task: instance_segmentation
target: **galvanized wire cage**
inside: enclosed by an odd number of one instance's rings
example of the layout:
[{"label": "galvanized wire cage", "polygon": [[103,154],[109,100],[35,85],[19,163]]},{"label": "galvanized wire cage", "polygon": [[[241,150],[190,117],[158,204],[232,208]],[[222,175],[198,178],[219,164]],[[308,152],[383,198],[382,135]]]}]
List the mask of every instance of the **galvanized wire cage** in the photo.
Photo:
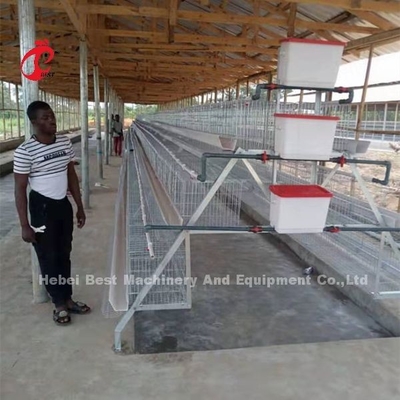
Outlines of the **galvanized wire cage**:
[{"label": "galvanized wire cage", "polygon": [[[261,149],[274,152],[274,120],[273,116],[278,108],[280,112],[289,113],[314,114],[316,107],[314,103],[273,103],[262,100],[258,101],[240,100],[218,104],[211,104],[155,114],[145,118],[146,127],[156,136],[162,139],[168,149],[182,157],[192,170],[198,172],[199,168],[199,152],[192,151],[187,153],[179,147],[179,142],[183,140],[188,147],[199,148],[195,141],[184,139],[185,130],[191,129],[236,138],[239,146],[249,149]],[[382,235],[369,232],[343,232],[339,236],[325,233],[314,235],[307,234],[293,235],[294,239],[328,262],[333,267],[348,273],[368,273],[369,290],[377,295],[393,295],[400,294],[400,262],[397,254],[385,239],[382,251],[380,239]],[[368,202],[360,185],[351,171],[337,171],[326,186],[334,195],[329,211],[327,224],[370,224],[379,225],[376,215]],[[312,182],[321,184],[332,171],[333,164],[318,165],[313,162],[276,161],[275,181],[273,168],[250,160],[250,162],[266,187],[272,183],[291,184],[306,184]],[[341,117],[336,132],[334,151],[345,154],[354,154],[353,142],[354,134],[349,125],[352,106],[335,102],[327,102],[320,105],[318,114]],[[245,201],[250,192],[264,201],[269,199],[250,178],[248,171],[243,165],[237,164],[230,174],[230,178],[242,182],[241,200]],[[389,226],[398,226],[399,221],[398,215],[380,207],[380,212]],[[214,160],[210,169],[210,180],[214,179],[227,163],[223,160]],[[366,188],[376,189],[376,184],[371,183],[371,177],[366,175],[363,184]],[[393,235],[398,249],[399,233]],[[171,132],[172,126],[185,129]],[[269,212],[269,204],[264,210],[266,218]],[[343,257],[344,263],[338,261],[339,253]],[[156,125],[151,121],[156,121],[160,123]],[[203,147],[203,151],[212,151]]]},{"label": "galvanized wire cage", "polygon": [[[270,184],[321,184],[333,193],[327,220],[328,225],[354,225],[374,227],[384,224],[391,226],[398,224],[397,216],[386,210],[377,208],[370,197],[367,186],[373,184],[364,182],[354,165],[351,173],[337,170],[337,164],[302,161],[279,160],[265,164],[253,160],[234,158],[235,154],[248,156],[258,149],[274,153],[274,113],[277,108],[276,103],[243,101],[239,101],[156,114],[139,119],[131,128],[125,159],[127,164],[126,239],[126,274],[130,277],[126,283],[128,310],[116,328],[116,344],[120,346],[120,333],[135,311],[153,309],[189,308],[191,304],[190,281],[190,227],[205,231],[215,229],[232,231],[245,225],[241,217],[241,210],[253,207],[261,218],[268,223],[271,198],[267,189]],[[290,238],[342,275],[354,278],[364,274],[368,279],[363,289],[377,296],[400,295],[400,264],[398,234],[368,232],[366,228],[364,232],[354,232],[306,234],[289,234]],[[319,112],[326,115],[346,114],[348,106],[329,103],[321,106]],[[314,113],[310,104],[287,104],[278,106],[288,112]],[[360,191],[365,197],[354,198],[346,190],[350,182],[355,189],[360,184]],[[203,177],[204,153],[218,153],[221,158],[207,158],[207,174]],[[346,126],[339,126],[337,133],[339,141],[345,138]],[[223,136],[228,142],[214,140]],[[232,148],[224,150],[226,143]],[[241,146],[251,150],[246,152]]]}]

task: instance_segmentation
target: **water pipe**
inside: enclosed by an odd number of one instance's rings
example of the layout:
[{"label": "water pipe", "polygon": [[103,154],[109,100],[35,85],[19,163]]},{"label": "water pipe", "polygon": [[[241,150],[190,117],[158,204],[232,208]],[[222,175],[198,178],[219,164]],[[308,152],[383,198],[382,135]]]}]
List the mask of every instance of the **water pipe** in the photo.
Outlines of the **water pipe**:
[{"label": "water pipe", "polygon": [[[200,226],[192,225],[194,226],[184,225],[154,225],[153,224],[144,226],[146,231],[156,230],[177,231],[214,231],[216,232],[221,231],[261,233],[265,233],[269,232],[272,233],[276,232],[273,226]],[[324,232],[336,233],[343,232],[400,232],[400,227],[391,227],[371,225],[328,225],[323,228]]]},{"label": "water pipe", "polygon": [[298,159],[291,159],[289,160],[276,155],[270,155],[265,152],[257,154],[243,154],[221,153],[203,153],[201,160],[201,172],[196,178],[201,182],[205,182],[207,178],[207,159],[210,158],[233,159],[252,159],[259,160],[265,163],[266,161],[273,160],[305,162],[310,161],[319,161],[336,163],[341,165],[342,167],[346,164],[357,164],[380,165],[386,168],[384,180],[381,180],[376,178],[372,178],[371,181],[382,185],[387,185],[389,181],[391,169],[391,162],[384,160],[371,160],[349,159],[343,156],[322,160]]}]

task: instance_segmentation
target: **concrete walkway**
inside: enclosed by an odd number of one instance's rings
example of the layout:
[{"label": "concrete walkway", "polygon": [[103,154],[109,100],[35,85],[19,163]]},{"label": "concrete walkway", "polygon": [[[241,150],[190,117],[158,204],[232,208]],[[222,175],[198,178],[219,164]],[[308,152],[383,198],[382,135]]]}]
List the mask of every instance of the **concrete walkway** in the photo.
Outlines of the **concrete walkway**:
[{"label": "concrete walkway", "polygon": [[[400,340],[396,338],[263,347],[246,349],[175,353],[154,355],[117,355],[112,352],[113,331],[117,320],[104,318],[100,310],[106,287],[82,285],[75,286],[75,298],[93,305],[93,312],[86,316],[76,316],[71,327],[56,327],[51,319],[52,305],[48,304],[31,305],[30,258],[30,247],[20,240],[20,231],[15,214],[0,239],[1,269],[0,291],[1,361],[1,400],[39,399],[44,400],[108,400],[112,399],[129,400],[230,399],[307,400],[311,399],[330,400],[341,398],[348,400],[391,399],[400,396],[398,376],[400,369]],[[92,146],[91,151],[92,208],[87,211],[87,225],[82,231],[74,230],[73,274],[105,276],[113,224],[113,211],[117,189],[120,159],[112,157],[110,166],[104,169],[106,188],[94,188],[95,168],[95,154]],[[9,201],[7,215],[12,216],[12,200]],[[1,215],[3,224],[3,198],[0,198]],[[7,177],[6,185],[12,186],[12,180]]]}]

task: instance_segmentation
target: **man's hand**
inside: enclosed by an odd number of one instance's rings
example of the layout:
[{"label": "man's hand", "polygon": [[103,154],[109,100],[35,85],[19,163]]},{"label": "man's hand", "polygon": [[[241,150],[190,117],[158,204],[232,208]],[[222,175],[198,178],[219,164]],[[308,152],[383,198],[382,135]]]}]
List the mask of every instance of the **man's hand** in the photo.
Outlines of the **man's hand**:
[{"label": "man's hand", "polygon": [[22,227],[22,238],[25,242],[30,243],[36,243],[36,236],[34,231],[31,226],[27,225]]},{"label": "man's hand", "polygon": [[83,227],[85,224],[86,220],[86,216],[84,210],[84,209],[79,207],[77,211],[76,218],[77,216],[77,225],[79,229],[83,228]]}]

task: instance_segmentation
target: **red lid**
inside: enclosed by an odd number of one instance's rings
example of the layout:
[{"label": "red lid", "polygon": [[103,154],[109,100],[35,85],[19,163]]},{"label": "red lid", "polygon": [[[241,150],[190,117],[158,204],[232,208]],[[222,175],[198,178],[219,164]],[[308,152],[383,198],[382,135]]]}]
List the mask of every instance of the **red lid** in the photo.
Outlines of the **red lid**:
[{"label": "red lid", "polygon": [[285,38],[280,41],[281,43],[286,42],[293,42],[310,44],[331,45],[341,46],[345,47],[346,43],[338,41],[330,41],[314,39],[309,39],[291,38]]},{"label": "red lid", "polygon": [[339,117],[333,116],[316,115],[310,114],[289,114],[279,113],[275,113],[274,116],[280,118],[289,118],[308,119],[326,120],[330,120],[339,121],[340,119]]},{"label": "red lid", "polygon": [[334,195],[326,189],[320,186],[316,185],[270,185],[269,188],[272,193],[280,197],[287,198],[330,198]]}]

